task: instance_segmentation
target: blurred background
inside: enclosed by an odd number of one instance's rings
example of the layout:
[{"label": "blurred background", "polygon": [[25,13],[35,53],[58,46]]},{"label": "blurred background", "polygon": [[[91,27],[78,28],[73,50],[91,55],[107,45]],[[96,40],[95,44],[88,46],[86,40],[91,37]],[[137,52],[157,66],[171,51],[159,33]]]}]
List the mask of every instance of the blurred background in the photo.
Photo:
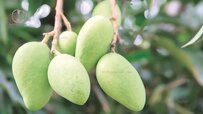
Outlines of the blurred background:
[{"label": "blurred background", "polygon": [[[183,48],[180,47],[190,40],[197,32],[203,24],[203,0],[116,0],[122,11],[122,24],[119,29],[120,38],[120,42],[117,46],[117,52],[121,54],[130,61],[140,74],[145,86],[147,94],[147,99],[146,104],[143,110],[139,112],[134,112],[129,110],[104,94],[93,77],[91,94],[87,103],[83,106],[79,106],[71,103],[58,95],[54,94],[48,104],[42,109],[36,112],[31,112],[25,108],[13,77],[11,68],[13,56],[18,47],[27,42],[32,41],[39,41],[43,38],[42,33],[51,31],[53,29],[55,10],[54,12],[55,0],[0,0],[0,114],[203,114],[203,47],[201,39],[190,46]],[[103,0],[64,0],[64,12],[66,16],[71,22],[73,31],[78,32],[86,20],[91,17],[91,13],[96,4]],[[64,26],[62,30],[66,30]]]}]

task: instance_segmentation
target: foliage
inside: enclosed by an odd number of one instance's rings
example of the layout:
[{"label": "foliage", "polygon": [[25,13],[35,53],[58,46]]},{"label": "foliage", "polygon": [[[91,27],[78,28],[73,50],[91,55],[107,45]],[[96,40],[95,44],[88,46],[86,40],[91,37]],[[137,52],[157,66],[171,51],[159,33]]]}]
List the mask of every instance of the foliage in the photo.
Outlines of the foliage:
[{"label": "foliage", "polygon": [[[12,12],[17,9],[21,9],[21,1],[17,0],[0,0],[0,114],[82,114],[86,113],[91,114],[165,114],[169,113],[180,114],[202,114],[203,110],[202,99],[203,95],[202,91],[203,81],[203,61],[202,44],[199,42],[185,48],[180,47],[193,37],[203,24],[202,6],[203,7],[201,0],[181,0],[176,3],[180,5],[179,9],[172,15],[169,11],[169,9],[174,11],[175,7],[168,7],[173,1],[168,0],[158,5],[159,13],[153,13],[150,18],[146,18],[146,9],[153,9],[153,2],[144,2],[145,0],[140,2],[141,6],[135,4],[136,0],[122,0],[117,1],[122,11],[122,24],[119,30],[120,38],[120,44],[117,45],[117,51],[129,60],[139,72],[144,82],[147,93],[147,101],[144,110],[140,112],[133,112],[127,109],[107,96],[104,97],[97,93],[104,93],[97,87],[91,87],[98,92],[91,91],[90,99],[88,101],[84,106],[77,106],[62,98],[55,94],[52,97],[51,101],[42,110],[35,112],[31,112],[26,109],[24,105],[12,75],[11,65],[13,56],[18,47],[22,45],[23,43],[31,41],[39,41],[43,38],[42,33],[51,31],[53,27],[54,17],[54,0],[29,0],[30,5],[28,14],[27,12],[28,17],[32,16],[38,7],[39,7],[43,4],[47,4],[51,6],[51,13],[46,17],[41,20],[41,27],[37,28],[29,27],[22,23],[15,23],[12,19]],[[82,15],[76,4],[80,4],[81,0],[65,0],[64,7],[65,14],[72,24],[73,30],[78,33],[82,25],[90,16],[90,14]],[[93,7],[96,5],[99,0],[93,0]],[[105,105],[107,100],[109,105]],[[106,98],[104,105],[102,104]],[[106,111],[110,108],[110,112]]]}]

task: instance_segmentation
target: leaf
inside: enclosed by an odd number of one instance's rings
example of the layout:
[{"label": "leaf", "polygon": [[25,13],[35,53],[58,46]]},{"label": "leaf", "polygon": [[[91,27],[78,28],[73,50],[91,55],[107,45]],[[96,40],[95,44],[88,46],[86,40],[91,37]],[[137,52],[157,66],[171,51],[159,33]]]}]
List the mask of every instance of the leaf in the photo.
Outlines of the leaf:
[{"label": "leaf", "polygon": [[183,48],[194,43],[200,38],[201,38],[201,37],[203,33],[203,26],[202,26],[195,36],[187,43],[181,47]]},{"label": "leaf", "polygon": [[167,107],[165,101],[165,96],[167,95],[166,86],[162,84],[159,85],[154,89],[152,94],[150,98],[149,97],[149,102],[148,102],[150,106],[151,109],[155,112],[157,113],[155,114],[165,114],[167,111]]},{"label": "leaf", "polygon": [[2,87],[4,91],[6,91],[8,94],[11,100],[15,103],[23,105],[22,99],[17,92],[15,87],[14,87],[13,83],[9,82],[6,80],[6,76],[2,70],[0,68],[0,87]]},{"label": "leaf", "polygon": [[28,0],[29,2],[29,11],[31,14],[32,16],[34,14],[41,5],[46,4],[52,6],[54,6],[54,2],[55,4],[54,0],[37,0],[37,3],[36,0]]},{"label": "leaf", "polygon": [[191,69],[192,73],[194,74],[195,78],[198,82],[202,84],[203,87],[203,69],[202,71],[203,67],[203,60],[202,62],[203,58],[203,53],[199,50],[191,50],[189,51],[190,50],[186,51],[186,52],[190,59],[193,65],[193,67]]},{"label": "leaf", "polygon": [[177,113],[178,112],[180,114],[195,114],[186,108],[184,107],[183,107],[180,105],[176,103],[174,105],[174,111],[175,109]]},{"label": "leaf", "polygon": [[1,21],[0,26],[0,41],[2,38],[2,40],[6,45],[8,43],[8,39],[7,26],[7,21],[5,11],[4,4],[3,0],[0,0],[0,23]]},{"label": "leaf", "polygon": [[[13,36],[16,36],[14,38],[18,37],[19,38],[28,42],[29,41],[35,40],[36,39],[32,36],[34,35],[31,35],[31,32],[29,32],[26,30],[22,28],[17,27],[13,27],[9,29],[9,33]],[[28,29],[27,27],[26,29]]]},{"label": "leaf", "polygon": [[156,44],[166,49],[171,55],[171,56],[178,61],[183,65],[192,73],[194,78],[198,83],[199,85],[203,86],[203,60],[202,62],[203,58],[203,55],[200,50],[197,50],[196,53],[193,49],[189,54],[189,51],[185,51],[180,48],[178,47],[180,46],[176,46],[176,44],[172,42],[172,40],[165,38],[157,38],[155,41]]},{"label": "leaf", "polygon": [[12,0],[12,2],[7,0],[4,0],[4,6],[6,10],[11,10],[11,11],[15,9],[21,9],[21,2],[18,0]]},{"label": "leaf", "polygon": [[162,101],[163,100],[162,96],[165,89],[165,85],[160,85],[158,86],[153,90],[153,94],[151,96],[149,100],[149,105],[153,106],[154,105]]},{"label": "leaf", "polygon": [[148,50],[142,50],[140,51],[136,51],[129,53],[127,53],[124,55],[127,60],[131,62],[138,61],[144,59],[150,59],[151,57],[151,52]]},{"label": "leaf", "polygon": [[0,87],[4,87],[4,86],[6,83],[5,75],[3,71],[0,69]]},{"label": "leaf", "polygon": [[14,87],[13,83],[11,83],[7,82],[6,87],[6,91],[7,91],[9,96],[13,102],[21,105],[22,107],[24,105],[23,102],[22,98],[20,96],[17,92],[15,87]]},{"label": "leaf", "polygon": [[28,0],[29,4],[29,11],[31,14],[35,14],[33,13],[37,11],[36,10],[42,5],[42,0],[37,0],[37,2],[34,0]]},{"label": "leaf", "polygon": [[5,87],[4,87],[6,84],[6,80],[4,72],[0,69],[0,113],[5,114],[9,114],[13,111],[12,110],[11,102],[7,101],[9,100],[7,96],[5,96],[4,91]]}]

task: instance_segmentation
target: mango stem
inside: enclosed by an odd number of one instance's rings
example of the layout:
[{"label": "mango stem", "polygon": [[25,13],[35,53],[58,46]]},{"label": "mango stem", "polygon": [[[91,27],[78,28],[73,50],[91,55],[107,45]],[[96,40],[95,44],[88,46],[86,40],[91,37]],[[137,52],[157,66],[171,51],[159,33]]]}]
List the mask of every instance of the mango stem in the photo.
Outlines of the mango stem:
[{"label": "mango stem", "polygon": [[54,31],[50,31],[52,32],[44,33],[43,32],[44,37],[42,41],[42,42],[47,44],[49,39],[50,39],[50,36],[51,38],[54,34]]},{"label": "mango stem", "polygon": [[56,56],[60,54],[62,54],[57,50],[56,50],[53,52],[55,56]]},{"label": "mango stem", "polygon": [[62,19],[68,31],[71,31],[71,25],[67,18],[64,16],[63,11],[63,5],[64,1],[62,0],[56,0],[56,4],[55,11],[56,11],[55,18],[54,28],[51,32],[45,33],[42,34],[45,35],[45,36],[42,41],[43,43],[47,43],[50,37],[53,36],[52,44],[51,48],[51,52],[54,53],[55,53],[58,41],[59,36],[60,32],[61,34],[62,22],[61,23]]},{"label": "mango stem", "polygon": [[61,15],[61,16],[64,23],[66,27],[67,31],[72,31],[70,22],[68,20],[62,12]]},{"label": "mango stem", "polygon": [[112,20],[113,24],[114,33],[113,38],[111,45],[111,52],[115,52],[115,50],[116,44],[119,39],[118,29],[117,20],[118,16],[116,8],[116,1],[115,0],[111,0],[112,15],[112,17],[110,19]]}]

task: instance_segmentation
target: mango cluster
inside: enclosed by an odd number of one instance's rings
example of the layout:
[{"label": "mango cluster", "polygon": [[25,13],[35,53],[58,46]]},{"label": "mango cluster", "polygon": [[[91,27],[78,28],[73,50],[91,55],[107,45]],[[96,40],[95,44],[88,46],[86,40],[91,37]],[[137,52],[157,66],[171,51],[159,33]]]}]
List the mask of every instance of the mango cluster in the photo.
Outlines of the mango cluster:
[{"label": "mango cluster", "polygon": [[[144,85],[136,69],[121,55],[117,53],[107,53],[110,49],[111,44],[114,33],[112,23],[109,18],[112,16],[111,5],[110,0],[105,0],[97,5],[93,11],[93,16],[85,22],[78,35],[71,31],[65,31],[60,33],[57,50],[61,53],[50,59],[50,50],[48,45],[42,42],[29,42],[21,46],[16,52],[13,59],[12,67],[13,75],[26,107],[31,111],[35,111],[40,109],[46,105],[54,91],[61,96],[75,104],[82,105],[89,99],[91,83],[90,85],[89,73],[96,67],[96,77],[99,84],[103,91],[113,99],[134,111],[139,111],[143,109],[146,97]],[[118,13],[118,25],[121,25],[121,13],[117,4],[116,9]]]}]

